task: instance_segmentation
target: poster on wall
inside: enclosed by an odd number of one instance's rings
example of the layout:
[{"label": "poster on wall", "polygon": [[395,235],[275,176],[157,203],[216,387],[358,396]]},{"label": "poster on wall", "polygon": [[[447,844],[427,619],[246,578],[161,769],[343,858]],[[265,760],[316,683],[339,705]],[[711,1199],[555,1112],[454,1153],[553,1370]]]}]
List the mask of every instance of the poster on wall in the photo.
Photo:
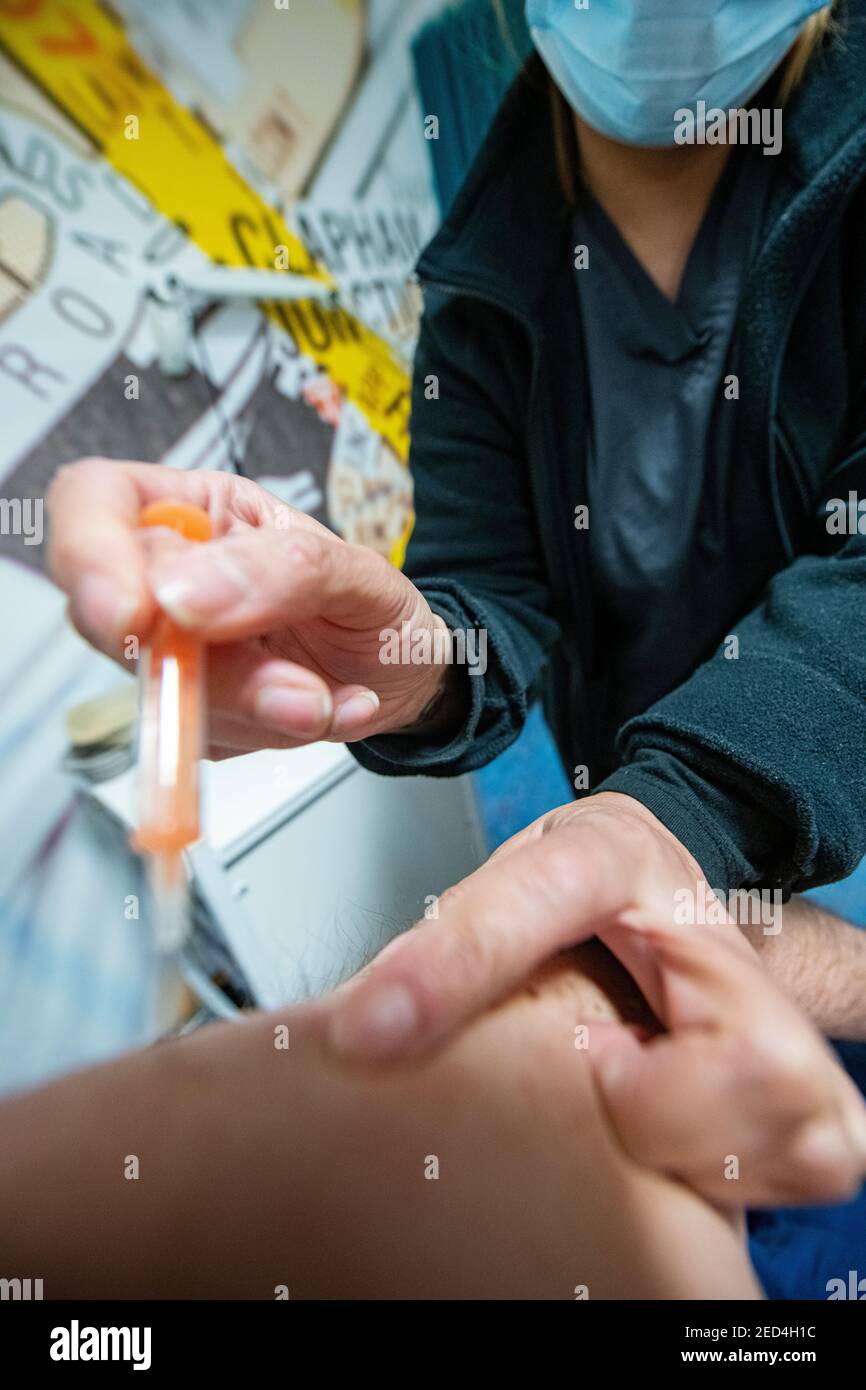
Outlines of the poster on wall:
[{"label": "poster on wall", "polygon": [[[265,0],[168,0],[164,3],[36,0],[27,5],[0,2],[0,491],[9,504],[43,496],[58,465],[84,455],[142,459],[174,467],[235,469],[331,526],[346,539],[371,546],[399,564],[412,526],[412,493],[408,470],[409,367],[419,307],[411,269],[436,220],[408,62],[408,38],[361,0],[295,0],[285,9]],[[335,301],[297,300],[260,305],[229,295],[201,304],[192,318],[188,369],[180,376],[163,371],[158,330],[146,293],[153,273],[170,270],[181,284],[213,267],[283,269],[332,285]],[[0,555],[39,570],[45,550],[8,526],[0,537]],[[439,8],[422,2],[412,23]]]},{"label": "poster on wall", "polygon": [[[101,822],[70,771],[67,712],[130,679],[86,645],[65,620],[63,595],[46,579],[42,502],[57,468],[81,456],[132,458],[180,469],[215,468],[244,474],[354,541],[400,562],[413,522],[408,466],[409,366],[419,313],[411,266],[438,221],[408,47],[417,28],[441,8],[439,0],[44,0],[0,0],[0,617],[3,623],[0,722],[0,1014],[26,1042],[15,1056],[12,1079],[17,1085],[150,1039],[154,960],[145,934],[117,911],[139,882],[132,856],[105,852]],[[184,320],[183,369],[167,366],[165,318],[154,310],[153,285],[252,272],[314,280],[330,297],[262,302],[218,292],[192,300]],[[296,789],[328,760],[296,754],[289,786]],[[275,787],[253,800],[272,805]]]}]

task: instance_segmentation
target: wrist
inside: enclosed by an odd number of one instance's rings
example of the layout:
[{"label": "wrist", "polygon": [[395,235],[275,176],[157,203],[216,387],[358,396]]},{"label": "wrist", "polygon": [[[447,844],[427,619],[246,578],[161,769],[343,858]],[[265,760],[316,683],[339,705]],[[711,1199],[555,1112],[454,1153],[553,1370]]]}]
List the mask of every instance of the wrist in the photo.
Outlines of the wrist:
[{"label": "wrist", "polygon": [[396,734],[417,735],[435,733],[453,721],[463,703],[459,694],[461,684],[460,673],[453,664],[453,638],[450,630],[441,615],[430,612],[431,659],[418,668],[418,678],[402,711],[399,726],[391,731]]},{"label": "wrist", "polygon": [[673,851],[681,861],[686,878],[690,881],[702,881],[704,876],[698,861],[660,818],[642,802],[635,797],[619,791],[600,791],[581,804],[605,810],[624,822],[640,826],[660,844]]}]

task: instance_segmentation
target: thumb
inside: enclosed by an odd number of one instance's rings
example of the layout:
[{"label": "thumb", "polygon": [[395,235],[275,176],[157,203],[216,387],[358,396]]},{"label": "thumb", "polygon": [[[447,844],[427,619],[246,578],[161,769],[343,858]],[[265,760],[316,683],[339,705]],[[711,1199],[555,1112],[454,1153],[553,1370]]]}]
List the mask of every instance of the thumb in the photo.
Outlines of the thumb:
[{"label": "thumb", "polygon": [[616,850],[604,831],[589,824],[526,841],[502,859],[486,864],[441,897],[438,920],[424,922],[391,943],[382,954],[374,971],[333,1002],[328,1037],[334,1050],[345,1057],[381,1061],[412,1055],[441,1044],[469,1021],[519,987],[537,967],[559,951],[594,935],[598,926],[622,907],[623,882]]},{"label": "thumb", "polygon": [[159,606],[181,626],[199,631],[210,641],[243,641],[278,627],[322,616],[351,626],[373,623],[390,591],[398,598],[402,577],[385,559],[362,547],[351,546],[328,533],[264,526],[189,548],[182,554],[157,555],[148,573]]}]

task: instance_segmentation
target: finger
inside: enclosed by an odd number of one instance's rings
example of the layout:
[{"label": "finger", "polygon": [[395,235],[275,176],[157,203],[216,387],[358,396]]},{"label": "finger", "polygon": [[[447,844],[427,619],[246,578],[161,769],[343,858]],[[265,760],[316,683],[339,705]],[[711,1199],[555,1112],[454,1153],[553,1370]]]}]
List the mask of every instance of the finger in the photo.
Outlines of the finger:
[{"label": "finger", "polygon": [[[320,741],[347,743],[367,736],[367,726],[375,717],[378,701],[374,693],[358,687],[338,687],[331,697],[334,701],[333,715],[327,728],[320,730],[315,727],[319,722],[319,702],[315,698],[311,704],[309,692],[279,691],[280,705],[274,714],[268,705],[268,719],[226,715],[214,711],[209,718],[208,757],[220,757],[220,750],[233,754],[258,751],[265,749],[288,749],[302,747]],[[293,725],[297,733],[287,733],[284,728],[273,728],[273,724]]]},{"label": "finger", "polygon": [[462,1023],[511,992],[541,962],[556,951],[593,935],[600,923],[623,907],[623,879],[608,837],[589,826],[579,835],[564,833],[530,842],[497,864],[480,869],[439,900],[439,920],[426,921],[385,948],[374,972],[333,1004],[330,1036],[333,1047],[343,1055],[378,1059],[419,1052],[444,1038]]},{"label": "finger", "polygon": [[141,505],[139,492],[131,476],[123,468],[77,465],[59,472],[48,495],[49,519],[48,566],[53,580],[70,595],[70,618],[86,640],[114,657],[126,634],[147,632],[153,616],[153,602],[145,581],[143,556],[135,535]]},{"label": "finger", "polygon": [[270,733],[306,740],[320,739],[329,731],[333,717],[333,699],[329,685],[322,676],[295,662],[273,658],[258,642],[212,647],[207,656],[208,705],[213,735],[217,720],[247,729],[251,748],[271,746],[265,736]]},{"label": "finger", "polygon": [[378,695],[367,687],[355,684],[334,684],[302,664],[272,657],[257,643],[212,646],[208,662],[209,705],[214,717],[221,717],[244,724],[249,728],[254,747],[273,746],[261,737],[262,732],[279,734],[305,742],[326,739],[344,741],[364,736],[380,708]]},{"label": "finger", "polygon": [[[854,1098],[843,1094],[848,1080],[839,1068],[837,1103],[817,1110],[775,1105],[769,1075],[746,1043],[732,1049],[729,1038],[721,1045],[717,1037],[697,1032],[678,1037],[668,1035],[640,1047],[633,1038],[590,1031],[589,1056],[614,1130],[627,1154],[642,1165],[680,1177],[714,1201],[726,1205],[810,1202],[846,1198],[856,1191],[866,1169],[866,1149],[854,1142],[841,1119],[841,1108]],[[829,1074],[836,1064],[828,1057],[826,1064]]]},{"label": "finger", "polygon": [[[649,940],[662,979],[666,1005],[662,1019],[673,1036],[696,1032],[737,1041],[748,1053],[748,1066],[741,1064],[744,1085],[750,1076],[762,1076],[764,1088],[772,1077],[772,1094],[761,1096],[756,1104],[794,1122],[805,1115],[821,1113],[834,1105],[840,1094],[848,1095],[850,1084],[824,1041],[788,996],[769,977],[736,928],[732,926],[656,927],[635,934]],[[856,1113],[848,1116],[857,1130],[862,1109],[858,1095]],[[735,1079],[739,1068],[730,1071]]]},{"label": "finger", "polygon": [[142,638],[148,632],[156,610],[145,577],[144,558],[138,535],[138,517],[146,502],[169,497],[206,505],[208,493],[208,477],[123,461],[87,460],[59,470],[48,495],[49,525],[48,565],[53,580],[70,595],[70,618],[91,644],[115,657],[126,636],[133,633]]},{"label": "finger", "polygon": [[364,736],[380,707],[377,695],[365,687],[356,685],[331,685],[323,676],[298,663],[273,657],[257,642],[212,646],[207,663],[209,727],[209,745],[237,753],[262,749],[298,747],[318,740],[345,741]]},{"label": "finger", "polygon": [[238,641],[287,624],[296,624],[315,617],[326,617],[337,623],[364,625],[369,612],[380,614],[391,591],[396,621],[405,602],[405,581],[385,559],[364,548],[349,545],[332,536],[302,529],[265,526],[255,530],[229,535],[151,569],[149,577],[160,605],[178,624],[201,632],[211,641]]},{"label": "finger", "polygon": [[785,994],[771,985],[755,954],[734,924],[677,924],[671,912],[652,902],[638,913],[625,915],[600,929],[603,940],[641,984],[650,973],[659,981],[664,994],[663,1021],[670,1030],[683,1026],[715,1028],[734,1023],[745,1028],[765,1026],[764,1031],[781,1034],[790,1020],[801,1016]]},{"label": "finger", "polygon": [[[847,1193],[866,1160],[866,1112],[858,1093],[813,1028],[767,976],[752,953],[743,955],[740,940],[732,928],[654,928],[632,933],[641,942],[651,941],[665,995],[664,1021],[673,1032],[645,1049],[595,1054],[600,1084],[616,1130],[631,1156],[650,1166],[681,1174],[719,1201],[764,1200],[770,1191],[773,1200],[823,1198]],[[735,1169],[739,1187],[731,1187],[729,1168]],[[627,937],[629,929],[619,926],[616,932]]]}]

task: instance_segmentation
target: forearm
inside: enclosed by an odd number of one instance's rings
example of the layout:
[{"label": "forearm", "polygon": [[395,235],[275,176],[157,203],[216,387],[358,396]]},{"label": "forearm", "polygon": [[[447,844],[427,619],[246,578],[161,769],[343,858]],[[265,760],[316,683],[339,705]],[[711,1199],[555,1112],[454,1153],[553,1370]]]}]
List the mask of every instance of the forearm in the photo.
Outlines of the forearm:
[{"label": "forearm", "polygon": [[666,824],[697,860],[713,890],[727,892],[749,882],[796,891],[849,876],[866,850],[866,767],[849,752],[866,738],[863,643],[851,637],[862,628],[862,595],[866,572],[866,535],[851,535],[834,556],[803,555],[773,577],[760,604],[736,624],[737,659],[729,659],[730,633],[711,656],[689,678],[624,726],[617,741],[622,765],[602,786],[637,797]]},{"label": "forearm", "polygon": [[748,925],[741,928],[760,956],[769,974],[782,986],[822,1032],[829,1037],[854,1041],[866,1041],[866,932],[799,897],[793,897],[781,911],[781,931],[768,934],[762,925]]},{"label": "forearm", "polygon": [[[533,988],[486,1015],[435,1058],[382,1073],[338,1067],[321,1049],[307,1012],[264,1015],[238,1025],[218,1026],[9,1101],[0,1109],[0,1181],[8,1211],[0,1237],[3,1268],[40,1271],[47,1296],[274,1297],[275,1286],[286,1285],[292,1297],[564,1297],[586,1284],[592,1297],[749,1297],[757,1294],[743,1245],[729,1222],[681,1186],[636,1168],[616,1147],[595,1098],[586,1052],[574,1048],[574,1028],[580,1013],[599,1013],[570,971],[557,967]],[[290,1049],[274,1048],[274,1030],[283,1021],[291,1027]],[[126,1177],[133,1156],[140,1166],[137,1180]],[[439,1178],[426,1178],[435,1158]]]}]

